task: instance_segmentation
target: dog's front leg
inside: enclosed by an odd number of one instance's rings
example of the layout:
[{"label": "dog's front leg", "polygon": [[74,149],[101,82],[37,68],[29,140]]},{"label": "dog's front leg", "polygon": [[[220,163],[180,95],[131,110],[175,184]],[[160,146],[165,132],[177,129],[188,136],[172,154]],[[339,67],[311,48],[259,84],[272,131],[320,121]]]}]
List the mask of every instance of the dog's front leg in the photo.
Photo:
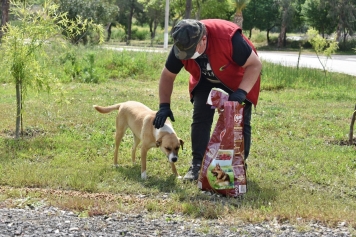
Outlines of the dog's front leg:
[{"label": "dog's front leg", "polygon": [[146,166],[146,158],[148,150],[146,147],[142,146],[141,149],[141,178],[143,179],[147,179]]},{"label": "dog's front leg", "polygon": [[173,173],[178,177],[179,177],[175,164],[172,162],[170,162],[172,170]]}]

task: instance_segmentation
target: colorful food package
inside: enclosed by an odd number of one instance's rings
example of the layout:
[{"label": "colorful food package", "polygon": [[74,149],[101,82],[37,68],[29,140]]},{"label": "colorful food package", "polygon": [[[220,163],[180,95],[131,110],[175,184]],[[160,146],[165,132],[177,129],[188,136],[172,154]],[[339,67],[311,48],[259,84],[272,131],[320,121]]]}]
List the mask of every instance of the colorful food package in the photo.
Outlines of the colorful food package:
[{"label": "colorful food package", "polygon": [[246,169],[245,171],[244,156],[243,125],[243,105],[239,104],[238,102],[228,101],[228,93],[220,89],[213,88],[206,103],[212,105],[212,109],[218,109],[219,113],[219,117],[207,147],[203,160],[198,181],[198,186],[201,190],[212,191],[219,193],[226,196],[231,196],[235,197],[243,195],[247,190]]}]

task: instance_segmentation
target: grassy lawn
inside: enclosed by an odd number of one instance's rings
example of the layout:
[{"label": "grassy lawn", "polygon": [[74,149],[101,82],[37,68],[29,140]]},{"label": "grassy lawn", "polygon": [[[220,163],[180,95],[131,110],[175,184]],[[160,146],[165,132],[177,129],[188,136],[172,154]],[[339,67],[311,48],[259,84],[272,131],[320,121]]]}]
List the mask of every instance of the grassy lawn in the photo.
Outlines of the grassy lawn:
[{"label": "grassy lawn", "polygon": [[[119,168],[112,168],[114,150],[115,112],[104,115],[91,108],[94,104],[109,105],[128,100],[137,100],[156,110],[158,106],[158,78],[166,56],[155,56],[151,53],[94,51],[96,72],[100,72],[99,83],[83,83],[78,80],[63,79],[64,83],[51,94],[28,91],[24,111],[25,136],[19,140],[14,139],[16,109],[15,84],[3,79],[0,85],[0,103],[2,110],[0,117],[0,206],[21,207],[27,205],[43,205],[43,199],[48,204],[76,211],[81,216],[101,214],[117,211],[129,212],[146,210],[158,215],[165,213],[184,213],[187,218],[228,219],[231,223],[240,221],[257,222],[268,220],[287,221],[300,225],[314,220],[333,226],[345,221],[353,232],[356,227],[356,146],[345,145],[349,133],[351,118],[356,102],[356,77],[333,73],[325,74],[318,70],[289,68],[264,62],[260,100],[252,118],[252,145],[248,165],[248,191],[242,199],[226,198],[199,191],[195,183],[185,183],[173,176],[169,164],[163,154],[157,149],[149,150],[147,166],[148,180],[140,180],[140,161],[132,165],[130,156],[133,137],[128,130],[119,151]],[[185,141],[185,146],[176,165],[180,175],[185,175],[191,160],[190,129],[192,110],[188,92],[187,73],[183,71],[177,79],[172,97],[172,109],[176,121],[173,125],[179,137]],[[64,74],[66,68],[54,68],[52,71]],[[113,65],[121,59],[123,63]]]}]

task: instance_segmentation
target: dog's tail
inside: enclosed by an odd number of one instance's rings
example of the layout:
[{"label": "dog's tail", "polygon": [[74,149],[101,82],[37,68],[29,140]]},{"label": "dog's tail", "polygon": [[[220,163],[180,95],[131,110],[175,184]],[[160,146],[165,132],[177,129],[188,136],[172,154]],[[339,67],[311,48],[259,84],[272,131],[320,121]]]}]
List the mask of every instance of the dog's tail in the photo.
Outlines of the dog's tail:
[{"label": "dog's tail", "polygon": [[119,104],[121,103],[105,107],[96,105],[93,105],[93,106],[98,112],[103,113],[108,113],[114,110],[118,110],[121,104]]}]

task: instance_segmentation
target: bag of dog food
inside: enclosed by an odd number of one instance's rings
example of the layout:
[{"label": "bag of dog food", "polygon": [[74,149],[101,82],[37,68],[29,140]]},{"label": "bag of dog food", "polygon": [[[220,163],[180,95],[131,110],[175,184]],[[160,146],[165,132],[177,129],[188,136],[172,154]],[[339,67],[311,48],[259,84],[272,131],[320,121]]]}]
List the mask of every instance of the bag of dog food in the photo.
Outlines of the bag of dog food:
[{"label": "bag of dog food", "polygon": [[213,88],[206,103],[212,105],[212,109],[217,109],[219,113],[219,117],[207,147],[203,160],[198,181],[198,186],[201,190],[212,191],[219,193],[225,196],[231,196],[236,197],[246,193],[247,189],[246,171],[244,161],[243,121],[243,105],[239,104],[238,102],[228,101],[229,94],[222,90]]}]

